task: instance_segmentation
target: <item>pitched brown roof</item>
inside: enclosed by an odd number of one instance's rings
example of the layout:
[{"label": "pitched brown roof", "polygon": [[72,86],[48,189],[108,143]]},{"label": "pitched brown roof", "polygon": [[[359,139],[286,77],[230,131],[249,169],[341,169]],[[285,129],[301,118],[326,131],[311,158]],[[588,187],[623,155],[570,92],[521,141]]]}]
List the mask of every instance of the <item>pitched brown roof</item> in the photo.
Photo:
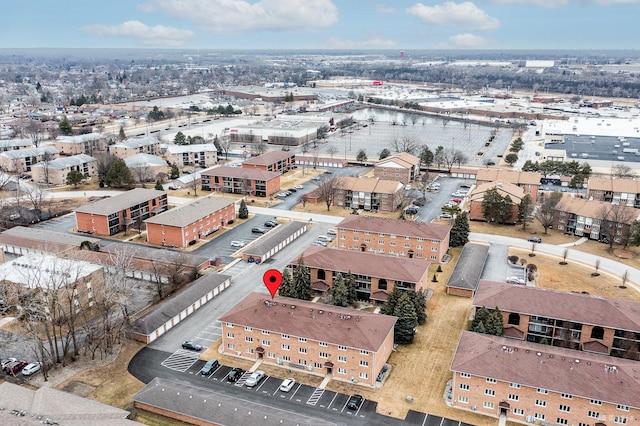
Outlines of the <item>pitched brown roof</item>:
[{"label": "pitched brown roof", "polygon": [[[345,273],[359,274],[391,280],[418,283],[428,271],[430,262],[422,259],[411,259],[402,257],[382,256],[366,252],[350,251],[315,246],[311,246],[304,251],[302,255],[305,266]],[[294,259],[290,264],[296,264],[298,259]]]},{"label": "pitched brown roof", "polygon": [[386,218],[361,215],[349,215],[338,224],[337,227],[352,230],[366,231],[376,233],[380,233],[391,234],[399,236],[406,236],[437,240],[443,240],[450,234],[451,226],[442,224],[436,224],[425,222],[417,222]]},{"label": "pitched brown roof", "polygon": [[640,216],[640,210],[627,206],[620,205],[615,206],[608,202],[603,201],[591,200],[574,197],[567,195],[562,198],[553,210],[566,212],[593,219],[601,219],[606,218],[616,222],[631,223]]},{"label": "pitched brown roof", "polygon": [[499,181],[507,182],[518,185],[526,184],[539,185],[541,178],[541,174],[537,172],[529,172],[507,169],[503,169],[479,168],[476,174],[476,181],[486,181],[490,182]]},{"label": "pitched brown roof", "polygon": [[465,331],[460,338],[450,369],[454,371],[526,386],[597,400],[609,403],[625,405],[636,408],[640,406],[640,392],[624,392],[620,389],[640,389],[640,376],[636,373],[640,367],[640,362],[597,354],[593,354],[562,348]]},{"label": "pitched brown roof", "polygon": [[349,176],[344,176],[339,178],[337,189],[349,190],[355,192],[379,193],[382,194],[394,194],[403,188],[403,184],[397,181],[372,178],[361,178]]},{"label": "pitched brown roof", "polygon": [[590,177],[587,184],[588,190],[598,190],[605,191],[622,192],[635,194],[640,193],[640,181],[627,178],[603,177]]},{"label": "pitched brown roof", "polygon": [[488,190],[495,188],[501,196],[509,195],[514,203],[518,204],[525,195],[523,189],[511,183],[499,181],[495,182],[490,182],[478,185],[470,194],[470,201],[481,201]]},{"label": "pitched brown roof", "polygon": [[216,196],[207,196],[194,201],[164,212],[146,220],[144,222],[164,225],[168,226],[183,227],[187,226],[196,222],[209,214],[213,214],[235,203],[234,199],[229,199]]},{"label": "pitched brown roof", "polygon": [[147,202],[155,198],[166,196],[166,192],[153,189],[139,188],[135,188],[104,199],[76,208],[76,212],[107,216],[112,213],[116,213],[136,205]]},{"label": "pitched brown roof", "polygon": [[273,299],[262,293],[252,292],[219,318],[221,321],[297,337],[304,337],[312,340],[376,352],[380,349],[384,341],[393,330],[397,318],[392,316],[355,311],[349,308],[344,308],[277,296]]},{"label": "pitched brown roof", "polygon": [[242,165],[252,165],[267,166],[285,159],[289,157],[296,157],[293,153],[286,151],[276,150],[278,151],[270,151],[258,156],[250,158],[244,161]]},{"label": "pitched brown roof", "polygon": [[509,285],[501,282],[481,280],[474,299],[474,306],[498,307],[502,311],[541,316],[551,318],[618,329],[640,332],[640,303],[624,300],[608,299],[582,294],[530,287]]},{"label": "pitched brown roof", "polygon": [[409,169],[414,167],[420,163],[420,158],[405,152],[404,152],[384,158],[377,163],[375,167],[386,167],[386,163],[393,162],[402,166]]},{"label": "pitched brown roof", "polygon": [[261,180],[268,181],[281,175],[281,172],[273,172],[260,169],[243,168],[224,166],[219,166],[201,172],[201,176],[217,176],[255,180]]}]

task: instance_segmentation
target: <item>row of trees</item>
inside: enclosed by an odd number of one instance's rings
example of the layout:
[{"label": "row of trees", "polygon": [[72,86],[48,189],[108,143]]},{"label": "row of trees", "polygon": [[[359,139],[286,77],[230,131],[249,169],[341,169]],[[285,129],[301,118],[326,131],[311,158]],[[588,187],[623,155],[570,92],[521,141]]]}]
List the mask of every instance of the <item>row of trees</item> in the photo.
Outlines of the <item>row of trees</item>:
[{"label": "row of trees", "polygon": [[502,336],[504,332],[504,320],[501,312],[497,307],[493,309],[488,309],[483,306],[477,310],[471,324],[471,331],[479,333],[498,336]]}]

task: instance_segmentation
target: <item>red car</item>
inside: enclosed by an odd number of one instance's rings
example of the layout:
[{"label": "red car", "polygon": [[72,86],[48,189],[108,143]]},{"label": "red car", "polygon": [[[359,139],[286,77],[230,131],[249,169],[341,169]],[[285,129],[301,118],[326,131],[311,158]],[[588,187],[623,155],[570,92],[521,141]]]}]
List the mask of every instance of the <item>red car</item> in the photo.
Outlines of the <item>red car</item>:
[{"label": "red car", "polygon": [[450,200],[450,201],[454,203],[458,204],[462,202],[462,199],[455,198]]},{"label": "red car", "polygon": [[29,364],[29,362],[25,360],[17,360],[19,361],[14,361],[8,364],[4,369],[6,373],[15,375],[16,374],[20,372],[23,368]]}]

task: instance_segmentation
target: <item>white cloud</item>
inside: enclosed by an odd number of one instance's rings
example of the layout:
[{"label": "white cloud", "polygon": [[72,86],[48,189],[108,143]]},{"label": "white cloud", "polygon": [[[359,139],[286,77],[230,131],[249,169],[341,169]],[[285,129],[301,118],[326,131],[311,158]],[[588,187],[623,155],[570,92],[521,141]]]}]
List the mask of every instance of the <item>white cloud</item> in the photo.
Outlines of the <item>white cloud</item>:
[{"label": "white cloud", "polygon": [[419,3],[407,9],[407,12],[419,18],[426,24],[441,26],[452,26],[472,30],[492,30],[499,27],[499,23],[498,19],[491,17],[484,11],[471,2],[456,3],[454,2],[446,2],[439,5],[429,6]]},{"label": "white cloud", "polygon": [[328,40],[328,47],[335,49],[344,49],[359,48],[363,49],[367,48],[372,49],[388,48],[396,46],[396,42],[385,38],[379,35],[370,34],[372,35],[365,35],[365,39],[360,41],[342,39],[338,37],[333,37]]},{"label": "white cloud", "polygon": [[187,41],[195,36],[193,31],[158,25],[151,27],[137,20],[130,20],[117,25],[103,25],[99,24],[87,26],[82,28],[85,33],[96,36],[117,37],[133,37],[139,44],[147,46],[170,46],[172,47],[184,45]]},{"label": "white cloud", "polygon": [[469,47],[467,48],[484,46],[488,44],[488,41],[484,38],[480,36],[469,33],[462,34],[458,34],[450,37],[449,40],[451,46],[456,47]]},{"label": "white cloud", "polygon": [[381,4],[376,4],[375,6],[375,10],[379,13],[386,14],[390,14],[395,13],[396,9],[390,6],[388,6]]},{"label": "white cloud", "polygon": [[623,4],[640,4],[640,0],[490,0],[491,3],[502,4],[528,4],[551,8],[556,8],[566,6],[572,4],[578,4],[591,3],[604,6]]},{"label": "white cloud", "polygon": [[242,0],[184,0],[180,1],[166,0],[150,0],[138,7],[140,11],[151,13],[156,12],[162,12],[173,18],[186,19],[206,31],[216,33],[230,33],[246,30],[296,31],[313,30],[330,26],[337,22],[338,18],[337,8],[331,0],[263,0],[253,3]]}]

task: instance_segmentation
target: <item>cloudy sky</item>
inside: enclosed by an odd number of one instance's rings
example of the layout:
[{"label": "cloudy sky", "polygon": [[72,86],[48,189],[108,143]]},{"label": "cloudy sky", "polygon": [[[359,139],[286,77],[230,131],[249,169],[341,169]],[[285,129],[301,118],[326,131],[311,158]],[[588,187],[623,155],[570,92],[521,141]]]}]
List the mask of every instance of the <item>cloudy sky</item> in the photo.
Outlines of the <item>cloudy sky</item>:
[{"label": "cloudy sky", "polygon": [[118,0],[100,1],[78,0],[19,0],[5,6],[3,23],[0,27],[0,48],[52,47],[129,48],[137,47],[235,49],[394,49],[398,50],[452,48],[530,49],[630,49],[638,47],[639,34],[640,0],[455,0],[451,1],[365,0]]}]

